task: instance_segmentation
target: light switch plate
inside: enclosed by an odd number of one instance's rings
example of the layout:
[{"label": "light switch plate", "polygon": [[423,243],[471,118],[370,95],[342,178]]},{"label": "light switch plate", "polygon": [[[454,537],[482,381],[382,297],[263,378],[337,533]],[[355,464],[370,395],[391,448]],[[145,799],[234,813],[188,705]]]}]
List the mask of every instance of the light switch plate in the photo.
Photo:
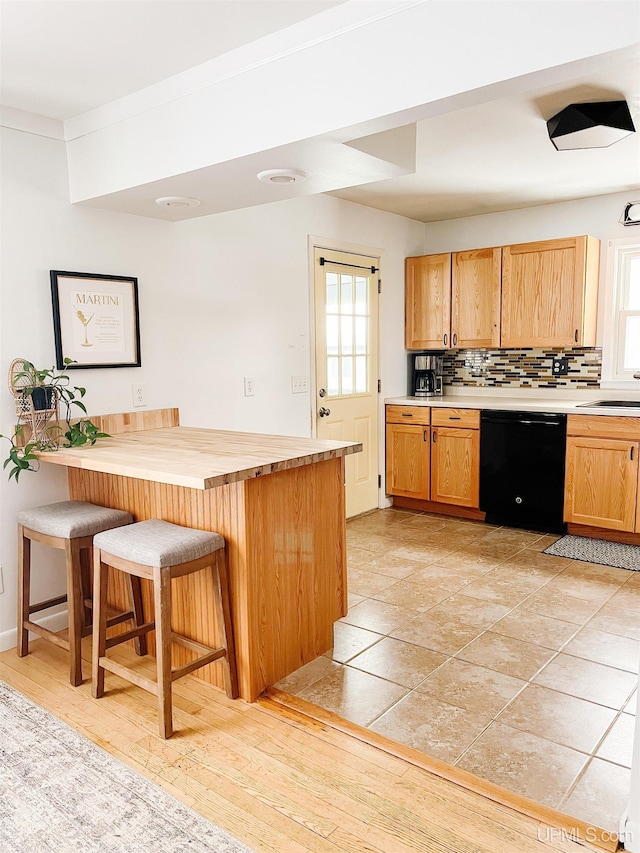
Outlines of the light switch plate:
[{"label": "light switch plate", "polygon": [[309,390],[309,380],[308,376],[291,376],[291,390],[293,394],[302,393],[307,393]]}]

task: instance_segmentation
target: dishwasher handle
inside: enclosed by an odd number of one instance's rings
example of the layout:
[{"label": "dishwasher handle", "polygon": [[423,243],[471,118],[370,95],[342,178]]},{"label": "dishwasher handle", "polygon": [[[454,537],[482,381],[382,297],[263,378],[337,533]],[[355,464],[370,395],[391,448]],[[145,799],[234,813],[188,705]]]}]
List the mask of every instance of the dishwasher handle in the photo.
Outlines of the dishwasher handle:
[{"label": "dishwasher handle", "polygon": [[481,425],[498,424],[503,424],[514,426],[518,424],[539,426],[537,425],[545,425],[559,427],[564,427],[566,423],[566,414],[535,412],[495,410],[483,410],[481,416]]},{"label": "dishwasher handle", "polygon": [[526,419],[492,418],[485,423],[491,423],[515,425],[519,424],[530,425],[562,426],[564,422],[560,421],[530,420]]}]

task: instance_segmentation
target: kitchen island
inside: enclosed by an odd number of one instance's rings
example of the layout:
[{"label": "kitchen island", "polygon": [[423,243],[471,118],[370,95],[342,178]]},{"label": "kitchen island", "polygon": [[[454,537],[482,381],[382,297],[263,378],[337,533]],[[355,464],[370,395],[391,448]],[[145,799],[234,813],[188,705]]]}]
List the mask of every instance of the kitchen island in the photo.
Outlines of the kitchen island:
[{"label": "kitchen island", "polygon": [[[155,517],[178,524],[218,532],[226,539],[240,696],[251,702],[267,687],[333,647],[333,623],[347,612],[344,480],[344,456],[361,451],[362,444],[173,426],[130,432],[100,440],[94,447],[70,448],[39,454],[42,462],[67,466],[70,498],[130,511],[137,522]],[[200,572],[173,582],[173,630],[215,648],[218,638],[210,573]],[[215,662],[195,674],[223,688],[224,683],[221,664]],[[123,579],[115,572],[111,584],[114,607],[126,603]],[[174,666],[189,662],[189,651],[175,647]],[[144,589],[145,618],[152,618],[153,604],[150,589]]]}]

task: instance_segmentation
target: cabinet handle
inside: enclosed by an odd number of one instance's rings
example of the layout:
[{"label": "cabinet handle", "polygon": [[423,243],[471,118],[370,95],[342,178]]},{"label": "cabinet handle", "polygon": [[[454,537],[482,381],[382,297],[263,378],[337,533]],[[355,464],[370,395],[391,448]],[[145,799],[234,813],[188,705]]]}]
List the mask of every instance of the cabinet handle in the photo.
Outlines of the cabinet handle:
[{"label": "cabinet handle", "polygon": [[427,436],[427,429],[423,430],[423,441],[426,442],[428,441]]},{"label": "cabinet handle", "polygon": [[457,342],[457,333],[453,333],[452,340],[452,345],[455,346],[456,346]]},{"label": "cabinet handle", "polygon": [[634,456],[634,446],[631,446],[630,451],[630,459],[633,460]]},{"label": "cabinet handle", "polygon": [[580,330],[576,329],[574,335],[574,339],[577,344],[579,336],[579,331]]},{"label": "cabinet handle", "polygon": [[433,443],[436,443],[436,429],[432,430],[432,439]]},{"label": "cabinet handle", "polygon": [[447,337],[448,339],[447,333],[444,333],[443,338],[443,343],[445,347],[447,344]]},{"label": "cabinet handle", "polygon": [[411,418],[413,417],[413,413],[402,413],[402,417]]},{"label": "cabinet handle", "polygon": [[459,416],[449,416],[448,420],[459,420],[462,418]]}]

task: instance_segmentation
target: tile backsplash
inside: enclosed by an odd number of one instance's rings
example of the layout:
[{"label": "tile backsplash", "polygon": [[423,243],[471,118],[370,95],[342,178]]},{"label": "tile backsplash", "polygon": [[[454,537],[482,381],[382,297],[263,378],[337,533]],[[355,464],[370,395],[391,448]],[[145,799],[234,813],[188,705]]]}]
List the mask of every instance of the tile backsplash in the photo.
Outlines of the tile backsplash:
[{"label": "tile backsplash", "polygon": [[[540,348],[523,348],[525,349],[477,350],[451,350],[444,353],[444,386],[455,386],[545,388],[600,388],[602,351],[598,348],[568,348],[564,349]],[[569,374],[564,376],[553,376],[552,371],[552,360],[555,356],[568,358]]]}]

